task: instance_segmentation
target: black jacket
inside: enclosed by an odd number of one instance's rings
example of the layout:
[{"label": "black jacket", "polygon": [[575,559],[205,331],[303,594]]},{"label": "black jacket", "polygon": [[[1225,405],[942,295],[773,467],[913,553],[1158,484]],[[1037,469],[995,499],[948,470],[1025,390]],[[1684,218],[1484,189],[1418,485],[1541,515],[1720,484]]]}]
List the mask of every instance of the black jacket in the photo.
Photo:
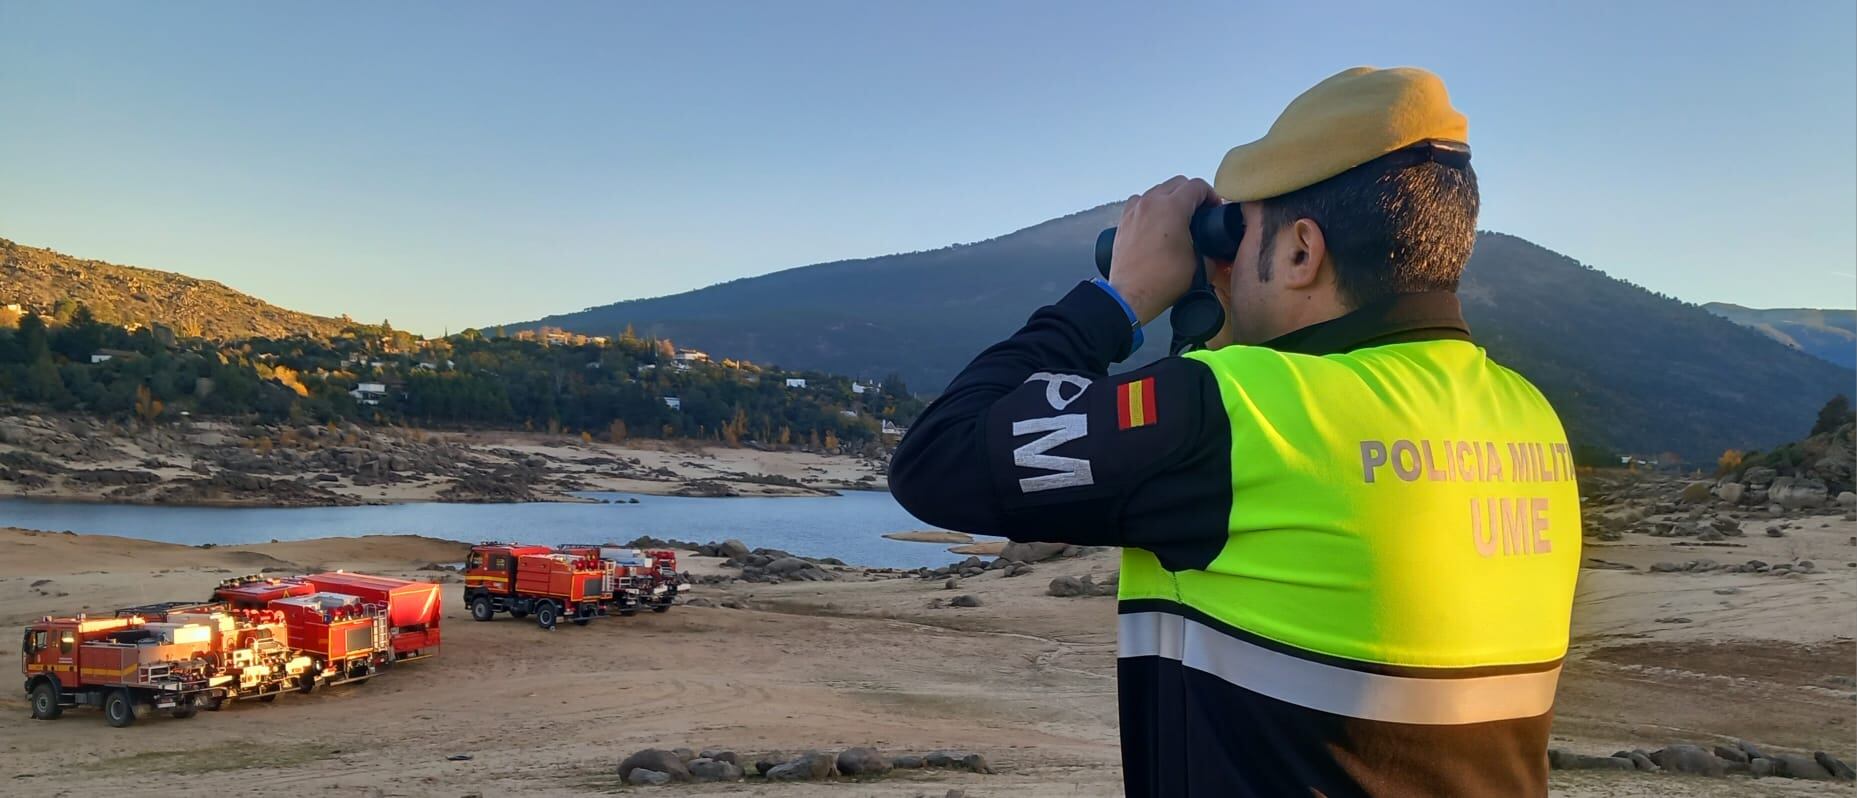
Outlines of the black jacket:
[{"label": "black jacket", "polygon": [[[898,502],[923,521],[949,529],[1035,541],[1147,548],[1170,570],[1205,568],[1225,545],[1231,497],[1231,428],[1210,370],[1196,360],[1170,357],[1110,381],[1107,368],[1130,347],[1130,332],[1122,308],[1097,286],[1081,284],[1056,304],[1037,310],[1021,330],[977,356],[915,423],[893,459],[890,483]],[[1344,796],[1540,795],[1545,794],[1547,717],[1460,726],[1415,726],[1342,717],[1277,701],[1160,657],[1123,657],[1118,662],[1125,789],[1130,796]],[[1454,293],[1404,295],[1267,342],[1274,350],[1320,355],[1403,341],[1470,338]],[[1015,420],[1050,416],[1058,408],[1084,413],[1088,422],[1071,429],[1015,429]],[[1116,386],[1152,376],[1151,404],[1132,420]],[[1124,602],[1123,612],[1154,611],[1138,602]],[[1045,492],[1039,478],[1068,489]]]}]

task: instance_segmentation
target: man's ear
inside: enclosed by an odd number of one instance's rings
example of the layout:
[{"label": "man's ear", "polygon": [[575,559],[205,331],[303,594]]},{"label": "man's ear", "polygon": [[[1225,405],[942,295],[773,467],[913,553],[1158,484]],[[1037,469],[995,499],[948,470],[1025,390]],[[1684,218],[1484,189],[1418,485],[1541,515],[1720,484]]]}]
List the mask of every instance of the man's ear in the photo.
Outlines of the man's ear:
[{"label": "man's ear", "polygon": [[1287,238],[1291,248],[1279,256],[1276,267],[1281,270],[1286,288],[1298,290],[1313,287],[1319,278],[1322,264],[1327,257],[1325,237],[1319,225],[1310,218],[1299,218],[1287,231],[1289,236],[1279,236]]}]

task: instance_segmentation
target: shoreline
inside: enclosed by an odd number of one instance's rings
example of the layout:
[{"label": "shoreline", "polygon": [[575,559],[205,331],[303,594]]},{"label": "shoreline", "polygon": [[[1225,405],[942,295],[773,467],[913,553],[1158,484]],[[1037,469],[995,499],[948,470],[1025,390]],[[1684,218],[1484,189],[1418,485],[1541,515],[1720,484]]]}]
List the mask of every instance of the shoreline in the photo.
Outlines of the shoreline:
[{"label": "shoreline", "polygon": [[423,502],[504,504],[530,502],[580,502],[580,492],[612,492],[654,496],[715,497],[833,496],[847,490],[887,491],[887,459],[844,453],[720,446],[683,441],[631,440],[616,444],[524,431],[431,432],[417,429],[344,426],[254,427],[219,421],[199,421],[147,429],[126,429],[85,417],[48,414],[0,418],[0,497],[123,505],[207,507],[312,507],[385,505]]}]

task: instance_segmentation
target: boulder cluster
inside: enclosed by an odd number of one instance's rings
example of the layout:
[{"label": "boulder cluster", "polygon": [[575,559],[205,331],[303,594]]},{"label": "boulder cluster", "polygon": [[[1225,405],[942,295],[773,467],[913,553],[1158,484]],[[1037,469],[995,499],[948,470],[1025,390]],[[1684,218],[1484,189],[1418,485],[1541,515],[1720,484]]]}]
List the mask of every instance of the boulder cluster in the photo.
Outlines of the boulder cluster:
[{"label": "boulder cluster", "polygon": [[1610,770],[1720,777],[1738,774],[1760,778],[1769,777],[1814,780],[1853,781],[1853,768],[1834,756],[1822,751],[1809,755],[1769,752],[1745,741],[1738,741],[1733,745],[1706,746],[1678,743],[1652,752],[1641,749],[1616,752],[1609,756],[1592,756],[1555,749],[1549,751],[1549,767],[1558,770]]},{"label": "boulder cluster", "polygon": [[731,750],[706,749],[699,752],[688,748],[640,750],[622,760],[616,774],[628,785],[660,785],[675,782],[728,782],[748,780],[785,781],[818,781],[846,777],[855,778],[880,777],[897,770],[942,769],[988,774],[995,772],[984,754],[937,751],[926,754],[887,755],[873,747],[852,747],[836,753],[811,749],[794,755],[777,751],[745,756]]}]

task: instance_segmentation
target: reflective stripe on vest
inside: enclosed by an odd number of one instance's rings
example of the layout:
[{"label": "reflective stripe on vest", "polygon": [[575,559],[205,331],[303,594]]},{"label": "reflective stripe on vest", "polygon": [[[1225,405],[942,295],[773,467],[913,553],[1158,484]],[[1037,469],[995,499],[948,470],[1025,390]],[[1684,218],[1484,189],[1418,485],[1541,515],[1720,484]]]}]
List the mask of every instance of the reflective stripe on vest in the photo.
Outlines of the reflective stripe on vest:
[{"label": "reflective stripe on vest", "polygon": [[1560,667],[1538,672],[1462,678],[1418,678],[1370,673],[1309,661],[1252,644],[1180,615],[1158,612],[1120,614],[1118,657],[1156,656],[1170,659],[1253,692],[1310,709],[1356,718],[1408,724],[1465,724],[1536,717],[1552,708]]},{"label": "reflective stripe on vest", "polygon": [[[1253,639],[1249,641],[1191,619],[1125,622],[1179,624],[1181,662],[1267,695],[1339,714],[1420,723],[1459,723],[1538,715],[1551,704],[1557,662],[1565,655],[1580,546],[1579,504],[1566,437],[1558,418],[1537,389],[1466,341],[1429,341],[1394,344],[1319,357],[1241,346],[1190,354],[1212,370],[1231,423],[1233,484],[1227,544],[1205,569],[1168,573],[1148,551],[1125,549],[1119,592],[1122,599],[1164,599]],[[1453,679],[1448,673],[1500,666],[1528,673]],[[1164,653],[1169,631],[1124,651]]]}]

